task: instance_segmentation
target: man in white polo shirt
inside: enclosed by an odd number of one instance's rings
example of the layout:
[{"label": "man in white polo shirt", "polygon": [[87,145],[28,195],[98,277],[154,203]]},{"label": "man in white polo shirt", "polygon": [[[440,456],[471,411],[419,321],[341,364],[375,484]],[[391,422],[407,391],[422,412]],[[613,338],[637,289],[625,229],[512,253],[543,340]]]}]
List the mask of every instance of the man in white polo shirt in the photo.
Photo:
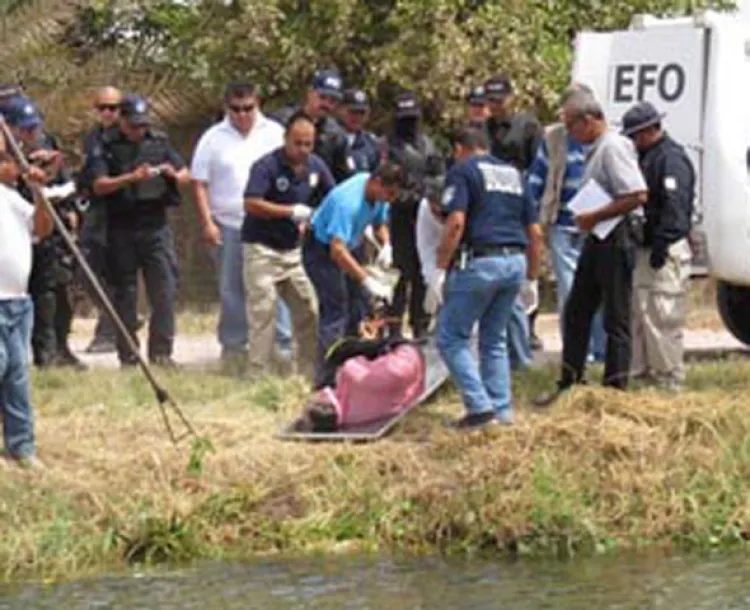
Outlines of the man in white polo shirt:
[{"label": "man in white polo shirt", "polygon": [[[40,239],[49,235],[53,228],[52,219],[40,199],[33,208],[14,188],[21,173],[10,153],[2,151],[0,155],[0,412],[3,422],[5,454],[24,467],[38,467],[35,455],[33,409],[30,402],[29,365],[28,349],[33,319],[33,304],[27,292],[32,262],[32,238]],[[31,168],[28,178],[40,186],[46,179],[43,169]]]},{"label": "man in white polo shirt", "polygon": [[[246,356],[249,328],[243,274],[243,253],[241,230],[244,219],[243,194],[252,166],[257,159],[278,148],[283,144],[283,128],[260,112],[260,100],[256,86],[245,83],[232,83],[227,86],[224,97],[225,119],[207,130],[200,139],[193,158],[191,170],[195,199],[203,229],[204,240],[216,251],[219,270],[219,288],[221,303],[218,337],[222,347],[222,359],[232,359]],[[279,300],[276,327],[276,339],[281,352],[291,353],[291,325],[289,312],[283,301]]]}]

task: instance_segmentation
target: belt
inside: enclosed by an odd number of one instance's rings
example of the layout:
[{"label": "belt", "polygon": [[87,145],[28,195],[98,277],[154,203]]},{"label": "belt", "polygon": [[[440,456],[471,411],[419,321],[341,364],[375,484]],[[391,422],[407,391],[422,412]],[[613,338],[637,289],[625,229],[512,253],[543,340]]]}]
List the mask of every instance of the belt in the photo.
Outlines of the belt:
[{"label": "belt", "polygon": [[470,247],[469,251],[471,257],[478,258],[493,256],[510,256],[525,253],[526,248],[521,246],[513,245],[508,245],[504,246],[488,246]]}]

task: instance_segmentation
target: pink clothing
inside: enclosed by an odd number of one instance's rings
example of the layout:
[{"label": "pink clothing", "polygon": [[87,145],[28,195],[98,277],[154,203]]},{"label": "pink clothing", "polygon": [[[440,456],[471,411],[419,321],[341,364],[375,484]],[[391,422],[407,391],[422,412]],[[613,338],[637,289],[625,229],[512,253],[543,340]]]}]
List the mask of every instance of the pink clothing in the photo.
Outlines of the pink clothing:
[{"label": "pink clothing", "polygon": [[319,393],[320,397],[333,404],[337,412],[338,427],[366,424],[397,413],[407,408],[423,393],[425,384],[425,363],[420,350],[416,346],[405,344],[397,347],[392,351],[373,360],[368,360],[364,355],[348,359],[339,369],[337,375],[336,390],[326,388]]}]

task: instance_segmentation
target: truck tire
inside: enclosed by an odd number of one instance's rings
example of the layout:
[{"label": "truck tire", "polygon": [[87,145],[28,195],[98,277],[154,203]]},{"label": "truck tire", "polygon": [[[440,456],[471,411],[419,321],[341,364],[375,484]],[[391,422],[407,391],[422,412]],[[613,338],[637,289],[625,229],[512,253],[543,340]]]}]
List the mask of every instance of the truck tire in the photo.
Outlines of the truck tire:
[{"label": "truck tire", "polygon": [[746,345],[750,345],[750,287],[731,284],[719,280],[717,288],[717,302],[720,315],[724,324],[734,337]]}]

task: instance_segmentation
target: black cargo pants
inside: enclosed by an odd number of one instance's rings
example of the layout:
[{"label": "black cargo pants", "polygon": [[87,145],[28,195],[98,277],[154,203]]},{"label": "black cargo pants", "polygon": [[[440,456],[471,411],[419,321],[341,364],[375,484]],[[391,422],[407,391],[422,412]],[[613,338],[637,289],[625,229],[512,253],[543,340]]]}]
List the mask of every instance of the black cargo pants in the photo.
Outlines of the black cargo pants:
[{"label": "black cargo pants", "polygon": [[[148,359],[172,356],[175,328],[175,310],[176,284],[175,255],[171,229],[167,225],[154,228],[111,228],[108,237],[109,262],[115,307],[125,326],[136,341],[138,288],[137,281],[139,271],[143,275],[150,311],[148,335]],[[135,363],[135,357],[130,352],[124,339],[118,336],[117,349],[120,362],[130,364]]]}]

